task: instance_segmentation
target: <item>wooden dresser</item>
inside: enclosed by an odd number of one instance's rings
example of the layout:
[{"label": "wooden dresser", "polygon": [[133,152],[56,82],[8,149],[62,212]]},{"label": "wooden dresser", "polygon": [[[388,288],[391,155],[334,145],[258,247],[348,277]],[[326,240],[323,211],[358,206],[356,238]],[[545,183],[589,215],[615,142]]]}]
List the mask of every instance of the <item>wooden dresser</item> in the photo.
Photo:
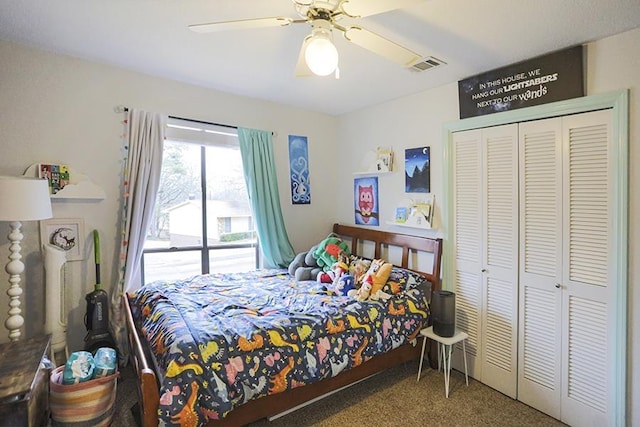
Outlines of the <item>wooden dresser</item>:
[{"label": "wooden dresser", "polygon": [[49,354],[50,336],[46,335],[8,343],[0,344],[0,426],[47,426],[49,419],[49,380],[50,370],[42,361]]}]

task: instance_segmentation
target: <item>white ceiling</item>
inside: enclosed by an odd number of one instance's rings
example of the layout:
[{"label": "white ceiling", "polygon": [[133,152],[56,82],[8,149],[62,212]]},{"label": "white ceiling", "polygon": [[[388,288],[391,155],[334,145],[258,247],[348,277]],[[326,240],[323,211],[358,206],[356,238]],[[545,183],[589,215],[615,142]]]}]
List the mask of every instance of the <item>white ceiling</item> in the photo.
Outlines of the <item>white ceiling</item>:
[{"label": "white ceiling", "polygon": [[563,48],[595,40],[640,26],[640,0],[426,0],[414,6],[356,20],[358,25],[394,41],[424,56],[435,56],[448,64],[422,73],[413,72],[350,43],[340,37],[335,38],[340,57],[340,80],[330,77],[294,78],[294,70],[302,40],[310,31],[308,24],[297,24],[281,28],[264,28],[220,33],[198,34],[186,28],[190,24],[251,18],[281,16],[297,17],[291,0],[1,0],[0,5],[0,38],[162,77],[329,114],[337,115],[452,82],[489,70]]}]

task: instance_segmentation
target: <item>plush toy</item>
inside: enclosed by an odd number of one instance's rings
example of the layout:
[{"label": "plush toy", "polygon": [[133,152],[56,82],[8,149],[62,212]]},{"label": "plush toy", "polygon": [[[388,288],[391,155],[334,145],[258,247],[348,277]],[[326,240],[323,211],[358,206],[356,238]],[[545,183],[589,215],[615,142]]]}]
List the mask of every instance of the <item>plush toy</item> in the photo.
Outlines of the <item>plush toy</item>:
[{"label": "plush toy", "polygon": [[322,269],[318,266],[314,257],[309,255],[311,251],[298,253],[294,259],[290,264],[288,270],[289,274],[298,281],[310,280],[314,280]]},{"label": "plush toy", "polygon": [[304,261],[306,265],[313,266],[319,268],[320,268],[317,263],[317,261],[313,254],[317,248],[318,244],[311,247],[311,248],[306,254]]},{"label": "plush toy", "polygon": [[370,283],[366,282],[364,282],[360,288],[357,291],[355,295],[355,299],[359,301],[364,301],[368,299],[371,294],[371,291],[372,287]]},{"label": "plush toy", "polygon": [[343,274],[337,281],[334,287],[334,292],[339,295],[347,296],[351,290],[355,289],[355,281],[353,276],[348,274]]},{"label": "plush toy", "polygon": [[371,262],[369,269],[365,275],[363,279],[363,285],[368,282],[371,286],[370,293],[375,294],[383,288],[391,272],[392,268],[392,264],[385,261],[381,259],[376,259]]},{"label": "plush toy", "polygon": [[364,277],[370,266],[371,262],[370,260],[361,258],[351,255],[350,257],[349,270],[349,274],[353,275],[356,285],[361,285]]},{"label": "plush toy", "polygon": [[330,271],[326,272],[321,271],[317,276],[317,281],[321,283],[331,283],[335,285],[342,275],[348,273],[348,269],[347,258],[341,256],[339,260],[333,264]]},{"label": "plush toy", "polygon": [[325,271],[329,271],[332,267],[340,258],[340,256],[349,256],[350,252],[348,244],[343,241],[338,237],[334,235],[330,235],[320,243],[314,251],[312,256],[317,260],[317,265]]},{"label": "plush toy", "polygon": [[307,253],[306,252],[302,252],[297,254],[291,262],[288,267],[288,272],[291,276],[295,276],[295,273],[298,268],[303,267],[304,263],[304,259]]}]

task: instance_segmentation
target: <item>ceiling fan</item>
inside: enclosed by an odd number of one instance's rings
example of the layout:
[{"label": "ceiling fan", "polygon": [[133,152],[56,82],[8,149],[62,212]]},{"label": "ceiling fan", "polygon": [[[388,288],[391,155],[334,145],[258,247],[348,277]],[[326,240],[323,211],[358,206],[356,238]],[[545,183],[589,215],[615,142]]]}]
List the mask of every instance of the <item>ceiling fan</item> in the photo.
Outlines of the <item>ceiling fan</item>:
[{"label": "ceiling fan", "polygon": [[332,34],[334,29],[342,33],[346,40],[405,67],[410,67],[422,59],[420,55],[407,48],[359,26],[342,26],[338,22],[345,17],[355,19],[382,13],[420,3],[425,0],[330,0],[326,1],[308,0],[292,0],[300,18],[282,17],[270,17],[207,23],[190,25],[189,29],[195,32],[204,33],[267,27],[283,27],[291,24],[308,23],[311,27],[311,34],[305,37],[301,47],[296,68],[296,76],[307,76],[311,74],[325,76],[335,73],[338,77],[338,53],[332,41]]}]

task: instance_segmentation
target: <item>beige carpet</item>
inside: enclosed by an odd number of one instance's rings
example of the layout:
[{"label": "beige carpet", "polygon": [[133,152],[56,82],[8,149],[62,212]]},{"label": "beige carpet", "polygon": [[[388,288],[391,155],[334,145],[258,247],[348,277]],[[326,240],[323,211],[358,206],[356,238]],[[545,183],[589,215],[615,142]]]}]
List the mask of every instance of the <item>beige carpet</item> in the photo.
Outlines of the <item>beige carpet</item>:
[{"label": "beige carpet", "polygon": [[[466,387],[463,373],[452,371],[449,399],[445,398],[443,373],[432,370],[423,371],[421,382],[416,382],[418,363],[412,362],[394,368],[271,422],[264,420],[251,424],[252,427],[319,426],[341,426],[362,425],[375,427],[410,426],[562,426],[563,424],[472,379]],[[113,426],[136,426],[136,421],[130,409],[137,401],[134,379],[129,367],[121,371]]]}]

